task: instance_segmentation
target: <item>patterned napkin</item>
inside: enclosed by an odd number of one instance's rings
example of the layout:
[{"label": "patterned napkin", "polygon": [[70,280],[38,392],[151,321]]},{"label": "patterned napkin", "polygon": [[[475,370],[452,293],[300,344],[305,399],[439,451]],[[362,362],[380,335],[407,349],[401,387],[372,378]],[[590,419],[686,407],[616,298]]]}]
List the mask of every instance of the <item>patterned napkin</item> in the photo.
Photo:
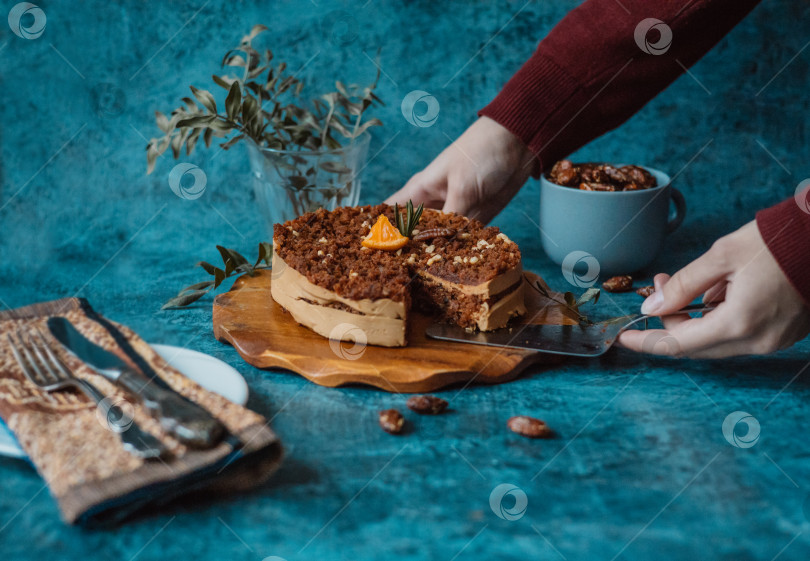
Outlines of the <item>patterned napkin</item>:
[{"label": "patterned napkin", "polygon": [[[134,332],[97,314],[85,300],[72,298],[37,304],[0,313],[0,415],[49,487],[66,522],[88,526],[116,523],[137,511],[158,506],[186,493],[203,490],[207,493],[249,489],[265,481],[280,465],[283,448],[265,418],[216,394],[207,391],[172,368]],[[50,337],[44,324],[48,317],[65,316],[89,339],[124,359],[160,384],[164,384],[205,408],[222,422],[230,433],[216,446],[205,451],[187,448],[164,431],[132,397],[97,374],[54,342],[53,347],[74,374],[89,381],[115,402],[121,402],[141,428],[159,438],[170,450],[166,458],[145,460],[134,457],[124,450],[116,433],[106,426],[104,417],[90,399],[72,389],[47,394],[28,381],[12,355],[6,334],[21,328],[38,326]]]}]

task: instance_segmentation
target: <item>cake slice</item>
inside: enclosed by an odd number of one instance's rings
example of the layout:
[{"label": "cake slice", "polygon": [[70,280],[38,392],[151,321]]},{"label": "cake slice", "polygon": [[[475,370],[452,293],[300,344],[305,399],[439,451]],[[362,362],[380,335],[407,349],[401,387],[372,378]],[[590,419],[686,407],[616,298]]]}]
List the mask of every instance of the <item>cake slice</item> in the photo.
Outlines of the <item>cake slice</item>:
[{"label": "cake slice", "polygon": [[517,245],[496,229],[455,214],[426,209],[405,246],[393,252],[366,248],[361,244],[381,214],[394,224],[394,209],[386,205],[359,207],[343,207],[330,212],[322,209],[274,226],[271,294],[275,301],[289,312],[299,323],[328,338],[358,342],[358,327],[362,343],[393,347],[406,345],[408,313],[412,306],[439,319],[465,327],[489,330],[505,326],[510,318],[524,313],[521,256]]}]

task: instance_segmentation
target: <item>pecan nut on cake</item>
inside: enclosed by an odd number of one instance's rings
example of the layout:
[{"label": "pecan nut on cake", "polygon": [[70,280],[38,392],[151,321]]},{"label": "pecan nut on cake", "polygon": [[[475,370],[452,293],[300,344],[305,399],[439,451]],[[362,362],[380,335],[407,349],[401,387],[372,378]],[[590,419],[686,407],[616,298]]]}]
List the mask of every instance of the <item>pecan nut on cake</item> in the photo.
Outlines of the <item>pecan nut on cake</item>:
[{"label": "pecan nut on cake", "polygon": [[496,228],[456,214],[425,209],[418,223],[403,235],[391,226],[401,222],[396,219],[394,206],[343,207],[330,211],[320,209],[274,227],[271,292],[273,299],[290,313],[297,322],[328,338],[342,338],[341,323],[359,327],[364,333],[368,344],[395,347],[406,345],[408,316],[412,306],[438,319],[464,327],[491,330],[505,326],[511,317],[525,314],[521,256],[518,246]]}]

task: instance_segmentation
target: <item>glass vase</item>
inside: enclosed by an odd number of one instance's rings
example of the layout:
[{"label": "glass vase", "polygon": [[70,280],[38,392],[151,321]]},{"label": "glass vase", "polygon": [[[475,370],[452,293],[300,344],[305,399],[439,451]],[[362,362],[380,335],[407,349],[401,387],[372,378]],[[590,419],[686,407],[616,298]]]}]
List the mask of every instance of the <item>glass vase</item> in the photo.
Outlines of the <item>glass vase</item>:
[{"label": "glass vase", "polygon": [[337,207],[357,205],[361,189],[360,173],[366,165],[370,138],[369,133],[365,133],[349,144],[340,148],[310,151],[306,150],[283,150],[261,147],[251,140],[247,142],[257,206],[264,217],[271,240],[273,224],[286,222],[308,212],[323,208],[330,211]]}]

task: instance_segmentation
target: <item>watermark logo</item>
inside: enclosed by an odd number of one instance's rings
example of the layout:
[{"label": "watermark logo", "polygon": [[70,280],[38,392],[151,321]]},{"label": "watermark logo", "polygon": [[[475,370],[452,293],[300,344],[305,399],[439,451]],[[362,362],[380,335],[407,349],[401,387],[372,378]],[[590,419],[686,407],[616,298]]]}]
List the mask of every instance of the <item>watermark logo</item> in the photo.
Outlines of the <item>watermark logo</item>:
[{"label": "watermark logo", "polygon": [[[330,348],[336,356],[348,360],[357,360],[361,358],[365,351],[367,344],[367,336],[364,330],[356,325],[348,323],[340,323],[333,328],[330,332],[329,339]],[[352,342],[348,346],[346,342]]]},{"label": "watermark logo", "polygon": [[96,114],[101,118],[118,116],[123,112],[126,106],[126,96],[124,91],[114,83],[104,82],[95,85],[91,91],[91,101]]},{"label": "watermark logo", "polygon": [[193,200],[202,196],[205,190],[207,182],[206,174],[198,166],[188,163],[180,163],[173,168],[169,175],[168,181],[172,192],[179,197],[186,200]]},{"label": "watermark logo", "polygon": [[36,5],[28,2],[22,2],[17,4],[9,11],[8,18],[9,26],[14,34],[21,38],[31,40],[39,38],[43,33],[45,29],[47,19],[44,11]]},{"label": "watermark logo", "polygon": [[599,276],[600,270],[600,266],[596,258],[592,255],[584,251],[573,251],[566,256],[562,263],[562,273],[567,282],[572,285],[581,288],[590,288],[595,284]]},{"label": "watermark logo", "polygon": [[643,338],[641,350],[643,353],[677,357],[682,354],[682,349],[678,340],[673,336],[667,333],[651,331]]},{"label": "watermark logo", "polygon": [[358,21],[349,13],[342,10],[337,10],[329,13],[324,17],[323,24],[324,31],[330,42],[337,46],[345,46],[355,41],[358,36]]},{"label": "watermark logo", "polygon": [[810,215],[810,178],[807,178],[799,183],[795,191],[794,197],[797,204],[802,211]]},{"label": "watermark logo", "polygon": [[[495,487],[492,491],[489,498],[489,502],[491,509],[495,515],[504,520],[511,521],[516,521],[523,517],[527,509],[528,501],[526,493],[514,484],[503,483]],[[505,497],[510,497],[515,502],[511,506],[507,506],[512,502]]]},{"label": "watermark logo", "polygon": [[96,418],[104,428],[116,433],[122,433],[129,429],[133,422],[134,409],[131,403],[120,397],[106,397],[98,403],[96,410]]},{"label": "watermark logo", "polygon": [[421,90],[414,90],[407,94],[403,99],[401,105],[401,110],[404,117],[411,125],[423,128],[431,127],[437,121],[440,110],[440,105],[436,97],[429,93]]},{"label": "watermark logo", "polygon": [[[671,28],[664,22],[655,18],[647,18],[638,23],[634,32],[634,38],[637,45],[643,52],[653,55],[663,55],[668,51],[671,45],[673,37]],[[651,31],[658,32],[658,40],[654,42],[650,42],[648,37]]]},{"label": "watermark logo", "polygon": [[[722,426],[722,431],[725,438],[731,445],[740,448],[751,448],[756,444],[760,436],[760,425],[757,419],[748,413],[743,411],[736,411],[729,414],[725,419]],[[744,426],[744,434],[739,434],[738,428]]]}]

